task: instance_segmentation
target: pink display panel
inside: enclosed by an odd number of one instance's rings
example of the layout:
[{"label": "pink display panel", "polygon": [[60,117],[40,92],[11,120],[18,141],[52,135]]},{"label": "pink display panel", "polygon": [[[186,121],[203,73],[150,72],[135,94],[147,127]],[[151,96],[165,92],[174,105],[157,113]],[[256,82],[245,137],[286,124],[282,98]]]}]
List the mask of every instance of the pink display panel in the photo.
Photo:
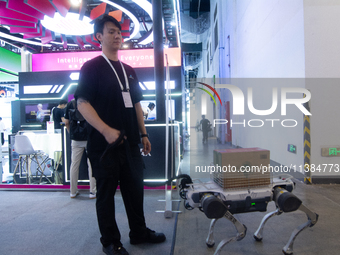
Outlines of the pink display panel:
[{"label": "pink display panel", "polygon": [[51,17],[52,18],[53,18],[56,11],[56,10],[50,2],[50,1],[32,0],[25,0],[23,1],[31,7],[42,13]]},{"label": "pink display panel", "polygon": [[43,14],[35,9],[24,3],[23,0],[8,0],[7,3],[7,8],[27,15],[41,20],[42,19],[44,18],[44,14]]},{"label": "pink display panel", "polygon": [[67,0],[49,0],[54,7],[60,14],[60,16],[61,14],[64,18],[68,12],[69,8],[70,10],[71,5],[69,1]]},{"label": "pink display panel", "polygon": [[10,27],[10,33],[29,33],[27,34],[34,33],[40,33],[40,27],[33,28],[23,27]]},{"label": "pink display panel", "polygon": [[6,6],[6,2],[4,2],[0,1],[0,17],[4,18],[8,18],[11,19],[24,21],[37,23],[39,19],[31,17],[13,10],[7,8]]},{"label": "pink display panel", "polygon": [[[54,71],[75,70],[79,70],[85,62],[101,54],[101,51],[93,51],[89,52],[77,52],[55,53],[33,54],[32,57],[32,72],[43,71]],[[119,51],[119,60],[135,68],[150,67],[154,67],[154,60],[153,49],[143,49],[141,50],[123,50]],[[180,48],[169,48],[164,50],[164,54],[167,54],[169,63],[169,66],[181,66],[181,57]]]},{"label": "pink display panel", "polygon": [[30,22],[21,21],[12,19],[5,18],[1,18],[0,16],[0,24],[3,25],[13,26],[22,27],[34,28],[36,27],[36,23]]}]

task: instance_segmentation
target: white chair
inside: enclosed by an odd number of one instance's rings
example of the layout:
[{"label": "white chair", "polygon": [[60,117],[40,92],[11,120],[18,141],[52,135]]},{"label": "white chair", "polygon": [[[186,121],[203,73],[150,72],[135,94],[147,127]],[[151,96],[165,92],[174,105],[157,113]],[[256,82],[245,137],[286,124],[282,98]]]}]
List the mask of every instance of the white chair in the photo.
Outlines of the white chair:
[{"label": "white chair", "polygon": [[[33,181],[33,177],[31,169],[31,164],[32,160],[37,164],[37,168],[35,174],[36,178],[40,175],[39,183],[41,183],[43,176],[49,183],[53,184],[44,173],[46,166],[45,164],[48,157],[43,158],[43,154],[39,151],[35,151],[28,137],[24,135],[16,135],[15,137],[14,150],[19,154],[18,163],[17,163],[13,174],[13,178],[16,183],[15,175],[20,165],[22,170],[26,175],[27,182],[29,185]],[[38,156],[40,158],[40,162],[39,160]],[[41,166],[44,165],[44,168]]]}]

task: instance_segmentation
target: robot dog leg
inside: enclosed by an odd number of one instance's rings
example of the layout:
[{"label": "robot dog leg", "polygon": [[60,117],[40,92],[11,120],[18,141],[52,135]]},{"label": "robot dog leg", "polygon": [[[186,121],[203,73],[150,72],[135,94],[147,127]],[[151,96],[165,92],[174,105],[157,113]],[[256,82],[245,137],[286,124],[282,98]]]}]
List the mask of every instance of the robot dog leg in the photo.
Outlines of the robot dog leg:
[{"label": "robot dog leg", "polygon": [[284,212],[290,212],[300,210],[307,214],[308,221],[302,224],[295,229],[292,233],[289,240],[282,250],[284,254],[289,255],[293,254],[293,246],[296,236],[308,227],[313,227],[317,223],[318,219],[318,215],[310,210],[302,204],[301,200],[291,193],[286,190],[279,187],[274,187],[274,198],[277,208],[274,212],[269,213],[265,215],[260,224],[258,229],[254,234],[255,240],[260,241],[262,240],[263,234],[262,236],[264,225],[267,221],[267,220],[276,215],[279,215]]},{"label": "robot dog leg", "polygon": [[[239,241],[243,239],[246,235],[246,233],[247,229],[245,225],[240,223],[229,211],[227,211],[224,216],[226,218],[232,222],[235,226],[237,231],[238,232],[236,236],[232,238],[227,238],[221,241],[215,251],[214,255],[219,255],[223,247],[229,243],[233,241]],[[206,240],[206,243],[209,248],[213,247],[215,243],[213,236],[213,232],[215,224],[216,223],[218,219],[212,219],[209,230],[209,232],[208,236]]]},{"label": "robot dog leg", "polygon": [[283,253],[286,254],[293,254],[293,244],[296,237],[296,236],[306,228],[308,227],[312,227],[317,223],[318,219],[318,214],[314,213],[307,208],[302,204],[301,205],[298,209],[304,212],[305,212],[308,218],[308,220],[306,223],[302,224],[299,226],[293,231],[289,240],[285,247],[283,249]]},{"label": "robot dog leg", "polygon": [[218,255],[220,250],[227,244],[233,241],[240,241],[245,237],[247,228],[242,224],[229,212],[227,208],[220,199],[215,196],[208,193],[203,196],[201,200],[202,202],[202,209],[206,216],[210,219],[212,219],[209,230],[208,236],[206,240],[207,247],[213,247],[215,243],[213,235],[214,228],[217,220],[223,217],[227,219],[232,222],[235,226],[238,233],[235,237],[231,238],[227,238],[220,242],[215,252],[215,255]]}]

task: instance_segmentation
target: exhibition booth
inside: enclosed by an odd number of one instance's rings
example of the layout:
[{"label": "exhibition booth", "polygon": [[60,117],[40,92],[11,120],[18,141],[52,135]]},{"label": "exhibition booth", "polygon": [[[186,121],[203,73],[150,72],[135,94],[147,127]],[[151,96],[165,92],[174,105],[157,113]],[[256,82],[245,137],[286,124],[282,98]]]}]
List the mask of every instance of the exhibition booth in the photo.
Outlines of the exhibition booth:
[{"label": "exhibition booth", "polygon": [[[78,84],[79,70],[85,62],[101,54],[100,50],[88,52],[76,52],[32,54],[32,72],[19,72],[19,100],[12,101],[12,134],[8,136],[9,159],[9,171],[13,176],[12,180],[7,180],[7,184],[2,185],[30,188],[38,188],[44,186],[68,188],[70,177],[71,145],[70,137],[64,125],[61,130],[54,130],[53,125],[50,121],[51,110],[57,106],[61,99],[68,101],[72,100]],[[144,98],[141,102],[142,107],[146,107],[151,103],[155,104],[155,108],[150,112],[145,120],[147,130],[152,147],[152,152],[144,157],[145,167],[145,186],[162,186],[167,178],[178,172],[182,148],[181,144],[182,126],[183,83],[181,79],[182,74],[181,63],[181,54],[179,48],[171,48],[163,50],[168,68],[164,68],[165,72],[169,72],[163,86],[155,85],[153,49],[120,50],[119,59],[135,69]],[[37,155],[37,159],[32,158],[28,164],[20,151],[21,144],[15,139],[17,134],[27,136],[30,144]],[[88,177],[86,157],[84,153],[80,168],[79,185],[88,185],[89,181]],[[156,95],[160,92],[168,93],[165,102],[160,102]],[[167,121],[157,120],[157,111],[169,117]]]}]

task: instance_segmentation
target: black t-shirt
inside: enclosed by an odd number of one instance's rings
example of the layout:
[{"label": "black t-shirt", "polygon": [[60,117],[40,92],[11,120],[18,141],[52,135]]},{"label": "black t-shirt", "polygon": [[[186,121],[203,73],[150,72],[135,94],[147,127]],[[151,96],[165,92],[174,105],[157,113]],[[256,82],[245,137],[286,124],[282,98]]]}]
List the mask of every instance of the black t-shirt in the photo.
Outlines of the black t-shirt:
[{"label": "black t-shirt", "polygon": [[64,118],[69,120],[69,111],[70,109],[74,109],[72,100],[69,102],[68,102],[67,106],[65,108],[65,114]]},{"label": "black t-shirt", "polygon": [[[122,95],[122,91],[115,74],[112,69],[103,56],[98,56],[84,64],[80,72],[80,76],[78,86],[75,95],[76,101],[79,97],[88,100],[103,121],[111,127],[120,130],[124,130],[128,141],[132,145],[136,145],[140,143],[140,137],[136,113],[134,104],[140,102],[143,98],[142,92],[137,77],[133,68],[123,63],[128,79],[133,108],[127,108],[125,107]],[[104,151],[107,145],[105,138],[96,129],[89,125],[88,135],[88,150],[89,154],[93,152],[99,153]],[[124,75],[119,61],[111,61],[124,87],[124,91],[126,91],[126,87]]]},{"label": "black t-shirt", "polygon": [[[84,123],[82,122],[78,122],[77,125],[73,125],[79,127],[77,128],[72,128],[72,120],[68,123],[70,124],[69,128],[70,136],[71,140],[82,141],[86,141],[87,139],[87,122],[86,125],[81,123]],[[64,118],[68,120],[73,117],[75,117],[71,115],[70,117],[70,110],[74,110],[76,106],[76,102],[74,99],[70,101],[65,108],[65,114]],[[80,132],[80,135],[75,135],[74,131],[78,132],[76,131]],[[80,115],[79,111],[78,112],[76,115],[77,117],[79,113]],[[84,130],[82,129],[84,126]]]},{"label": "black t-shirt", "polygon": [[207,119],[202,119],[200,122],[201,125],[202,123],[202,129],[203,131],[207,131],[209,128],[210,121]]},{"label": "black t-shirt", "polygon": [[57,107],[56,106],[53,110],[53,114],[54,126],[55,129],[61,129],[60,121],[61,122],[62,122],[61,118],[64,117],[64,110]]}]

